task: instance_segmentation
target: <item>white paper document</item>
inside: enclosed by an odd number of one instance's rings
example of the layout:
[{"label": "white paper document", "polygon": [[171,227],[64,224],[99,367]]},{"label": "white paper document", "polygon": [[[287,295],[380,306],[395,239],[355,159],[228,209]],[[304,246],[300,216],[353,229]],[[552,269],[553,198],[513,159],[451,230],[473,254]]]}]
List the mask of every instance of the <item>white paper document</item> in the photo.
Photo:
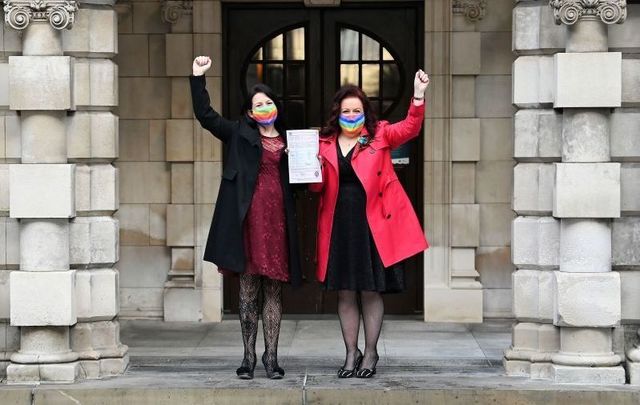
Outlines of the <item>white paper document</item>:
[{"label": "white paper document", "polygon": [[319,134],[318,130],[312,129],[306,129],[302,130],[286,130],[287,138],[289,177],[290,183],[317,183],[322,182],[322,176],[320,164],[317,156],[319,151]]}]

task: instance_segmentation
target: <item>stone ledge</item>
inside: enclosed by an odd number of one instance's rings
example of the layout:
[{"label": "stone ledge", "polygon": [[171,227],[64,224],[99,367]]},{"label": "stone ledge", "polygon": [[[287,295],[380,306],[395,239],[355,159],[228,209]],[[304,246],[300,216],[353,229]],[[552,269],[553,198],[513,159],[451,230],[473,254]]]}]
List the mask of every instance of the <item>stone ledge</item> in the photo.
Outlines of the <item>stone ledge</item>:
[{"label": "stone ledge", "polygon": [[[582,405],[609,403],[637,403],[640,399],[640,392],[628,387],[611,387],[559,386],[546,382],[531,382],[522,385],[523,378],[504,376],[503,381],[518,381],[513,386],[491,387],[492,383],[483,383],[484,387],[471,384],[465,387],[441,387],[414,377],[406,379],[415,382],[411,388],[406,388],[410,383],[393,379],[382,382],[378,375],[373,382],[351,381],[342,383],[343,387],[327,386],[326,379],[335,377],[331,376],[320,379],[313,379],[304,386],[299,386],[276,382],[277,386],[263,387],[270,384],[263,383],[258,387],[206,387],[188,388],[152,387],[146,386],[134,387],[126,386],[115,389],[104,388],[28,387],[19,389],[15,387],[0,390],[0,403],[18,403],[23,400],[34,405],[55,405],[70,404],[70,397],[84,405],[111,403],[134,403],[138,405],[178,403],[209,403],[213,397],[219,404],[304,404],[337,403],[396,404],[400,403],[459,404],[485,404],[542,403],[550,405],[561,405],[569,403],[578,403]],[[620,371],[616,370],[616,376],[620,376]],[[476,375],[472,378],[484,380]],[[424,384],[424,388],[414,386]]]}]

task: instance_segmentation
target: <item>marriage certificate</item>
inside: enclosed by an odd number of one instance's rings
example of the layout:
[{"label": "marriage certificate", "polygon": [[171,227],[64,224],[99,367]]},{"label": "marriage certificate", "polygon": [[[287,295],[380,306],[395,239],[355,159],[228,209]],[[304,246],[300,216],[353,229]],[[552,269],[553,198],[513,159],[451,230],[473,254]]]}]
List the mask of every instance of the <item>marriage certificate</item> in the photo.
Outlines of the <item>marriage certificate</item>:
[{"label": "marriage certificate", "polygon": [[287,138],[289,177],[290,183],[317,183],[322,182],[322,176],[320,164],[318,159],[319,145],[319,132],[315,129],[304,129],[302,130],[286,130]]}]

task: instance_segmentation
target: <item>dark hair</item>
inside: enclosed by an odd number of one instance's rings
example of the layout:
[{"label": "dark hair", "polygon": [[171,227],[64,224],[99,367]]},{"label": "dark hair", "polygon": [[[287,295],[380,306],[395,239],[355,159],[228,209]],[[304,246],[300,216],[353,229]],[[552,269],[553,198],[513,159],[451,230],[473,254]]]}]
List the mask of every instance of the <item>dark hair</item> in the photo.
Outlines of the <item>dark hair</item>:
[{"label": "dark hair", "polygon": [[257,123],[252,118],[248,116],[248,112],[252,110],[252,98],[258,93],[262,93],[264,94],[273,101],[278,111],[278,115],[274,124],[274,126],[281,136],[285,137],[286,124],[285,126],[283,109],[281,104],[273,90],[269,86],[259,83],[251,87],[251,88],[241,107],[241,117],[245,117],[250,125],[257,128]]},{"label": "dark hair", "polygon": [[341,103],[345,98],[354,97],[359,98],[363,105],[363,111],[365,115],[365,127],[371,140],[374,136],[378,120],[370,101],[366,95],[358,86],[352,85],[345,85],[338,90],[334,96],[328,119],[321,131],[321,136],[326,137],[338,134],[342,131],[339,125],[339,118],[341,110]]}]

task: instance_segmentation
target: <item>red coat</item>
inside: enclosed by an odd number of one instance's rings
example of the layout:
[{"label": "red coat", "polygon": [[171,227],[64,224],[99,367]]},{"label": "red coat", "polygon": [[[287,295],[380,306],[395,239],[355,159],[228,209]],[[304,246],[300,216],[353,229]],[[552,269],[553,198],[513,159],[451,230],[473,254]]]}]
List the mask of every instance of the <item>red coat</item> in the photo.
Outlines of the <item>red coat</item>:
[{"label": "red coat", "polygon": [[[404,120],[394,124],[384,121],[379,121],[374,139],[366,146],[356,145],[352,160],[353,169],[365,189],[367,202],[366,207],[367,220],[376,246],[384,266],[388,267],[428,248],[428,243],[412,205],[393,168],[390,151],[418,135],[424,118],[424,105],[417,107],[412,102],[407,116]],[[323,159],[322,175],[324,182],[310,185],[312,191],[321,192],[318,215],[317,258],[317,279],[323,283],[326,275],[334,213],[337,200],[339,182],[338,173],[338,158],[336,144],[337,136],[320,138],[319,152]]]}]

